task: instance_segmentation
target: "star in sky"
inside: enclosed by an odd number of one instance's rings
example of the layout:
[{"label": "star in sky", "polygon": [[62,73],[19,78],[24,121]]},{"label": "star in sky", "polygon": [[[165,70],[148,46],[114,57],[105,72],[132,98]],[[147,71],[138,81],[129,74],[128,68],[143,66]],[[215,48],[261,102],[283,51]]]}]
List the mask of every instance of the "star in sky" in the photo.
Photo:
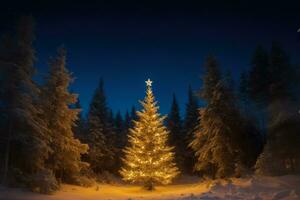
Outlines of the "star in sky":
[{"label": "star in sky", "polygon": [[151,87],[152,85],[152,81],[148,78],[147,82],[146,80],[145,82],[148,87]]}]

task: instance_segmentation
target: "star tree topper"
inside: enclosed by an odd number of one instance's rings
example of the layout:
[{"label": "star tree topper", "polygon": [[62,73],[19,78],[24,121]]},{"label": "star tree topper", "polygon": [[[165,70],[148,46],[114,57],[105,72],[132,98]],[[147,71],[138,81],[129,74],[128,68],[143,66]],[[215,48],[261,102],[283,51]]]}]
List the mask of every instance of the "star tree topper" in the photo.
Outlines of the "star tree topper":
[{"label": "star tree topper", "polygon": [[148,78],[147,82],[146,80],[145,82],[148,87],[151,87],[152,85],[152,81]]}]

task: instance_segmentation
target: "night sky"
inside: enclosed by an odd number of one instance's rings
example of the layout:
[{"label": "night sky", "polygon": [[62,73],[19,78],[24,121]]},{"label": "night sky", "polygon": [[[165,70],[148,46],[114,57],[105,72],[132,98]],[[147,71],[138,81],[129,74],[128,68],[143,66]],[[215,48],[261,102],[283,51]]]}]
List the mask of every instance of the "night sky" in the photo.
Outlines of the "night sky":
[{"label": "night sky", "polygon": [[177,95],[182,111],[187,100],[187,88],[190,83],[195,91],[201,87],[200,77],[203,70],[203,64],[206,56],[211,53],[216,55],[224,72],[232,70],[235,80],[242,70],[249,68],[250,60],[254,48],[259,44],[269,48],[273,40],[279,41],[288,52],[293,63],[300,64],[300,33],[296,33],[300,26],[300,3],[288,1],[258,3],[260,1],[242,1],[230,0],[228,1],[208,1],[211,3],[189,3],[189,1],[181,1],[182,3],[152,1],[148,3],[121,1],[105,1],[77,3],[64,1],[26,1],[22,3],[15,1],[8,3],[1,2],[1,23],[0,32],[8,29],[21,14],[32,14],[36,21],[36,39],[35,46],[37,53],[38,60],[36,64],[40,77],[47,72],[47,61],[50,56],[55,56],[56,49],[63,44],[68,50],[67,64],[69,70],[73,72],[76,79],[71,88],[77,93],[86,113],[89,103],[101,77],[104,79],[106,93],[109,105],[114,111],[120,110],[124,113],[126,109],[130,109],[132,105],[138,106],[138,100],[143,99],[145,92],[145,79],[150,78],[154,81],[153,86],[154,93],[159,103],[161,112],[165,114],[169,111],[173,92]]}]

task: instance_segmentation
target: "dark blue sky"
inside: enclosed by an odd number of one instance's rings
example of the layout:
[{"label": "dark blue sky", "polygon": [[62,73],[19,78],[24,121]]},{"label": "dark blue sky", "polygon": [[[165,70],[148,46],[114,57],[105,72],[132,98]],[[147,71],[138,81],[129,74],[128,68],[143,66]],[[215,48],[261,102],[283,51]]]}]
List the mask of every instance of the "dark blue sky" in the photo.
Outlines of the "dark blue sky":
[{"label": "dark blue sky", "polygon": [[185,0],[180,3],[168,2],[160,3],[152,1],[151,3],[116,1],[110,3],[99,1],[95,3],[79,3],[59,1],[26,1],[26,3],[19,3],[13,2],[2,8],[1,21],[3,29],[21,14],[32,14],[36,20],[36,40],[35,44],[38,60],[37,67],[40,74],[47,73],[47,59],[56,54],[56,48],[63,44],[68,49],[68,69],[73,72],[76,79],[71,89],[80,94],[80,99],[86,111],[100,77],[104,79],[109,106],[115,111],[119,110],[124,111],[134,105],[138,106],[138,100],[143,98],[145,93],[145,81],[148,77],[154,80],[153,89],[163,113],[167,113],[170,108],[172,93],[176,92],[182,111],[187,100],[187,90],[189,83],[197,91],[201,86],[200,78],[205,57],[210,53],[216,55],[223,70],[231,70],[236,79],[241,71],[249,67],[250,59],[255,46],[261,44],[269,48],[272,40],[280,41],[289,54],[293,63],[300,63],[300,37],[296,30],[300,28],[300,4],[292,1],[286,1],[279,3],[268,1],[261,3],[257,1],[232,1],[211,1],[207,3],[189,3]]}]

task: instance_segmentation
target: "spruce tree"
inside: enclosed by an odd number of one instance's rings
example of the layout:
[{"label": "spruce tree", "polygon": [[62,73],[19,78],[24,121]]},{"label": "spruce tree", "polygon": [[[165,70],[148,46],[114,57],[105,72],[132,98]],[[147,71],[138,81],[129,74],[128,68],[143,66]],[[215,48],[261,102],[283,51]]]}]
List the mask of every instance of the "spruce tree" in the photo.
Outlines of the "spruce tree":
[{"label": "spruce tree", "polygon": [[86,123],[82,113],[82,107],[78,98],[74,108],[78,110],[79,111],[77,116],[77,120],[75,122],[75,126],[73,128],[74,136],[82,142],[84,142],[86,139]]},{"label": "spruce tree", "polygon": [[243,152],[239,144],[241,140],[241,132],[240,128],[242,123],[238,110],[235,105],[233,99],[233,93],[229,88],[225,81],[221,79],[221,74],[214,58],[209,57],[205,66],[206,68],[206,73],[203,79],[203,87],[201,93],[202,97],[206,100],[207,106],[200,110],[200,117],[201,121],[195,133],[194,140],[189,144],[195,152],[196,162],[193,170],[200,172],[203,175],[215,178],[222,178],[231,176],[240,169],[241,163],[241,157],[243,157]]},{"label": "spruce tree", "polygon": [[292,99],[296,99],[297,94],[295,93],[299,87],[298,85],[300,81],[299,78],[299,73],[295,67],[290,62],[290,60],[287,54],[282,47],[278,42],[273,42],[272,44],[270,56],[270,60],[269,75],[270,79],[269,84],[269,103],[286,98]]},{"label": "spruce tree", "polygon": [[243,71],[240,76],[239,89],[239,97],[243,113],[246,115],[248,115],[249,111],[249,105],[250,101],[249,94],[249,77],[247,72],[245,71]]},{"label": "spruce tree", "polygon": [[88,116],[87,126],[88,130],[87,140],[90,148],[87,158],[92,170],[96,173],[101,173],[105,171],[111,171],[116,159],[115,157],[116,149],[112,141],[112,137],[114,137],[112,126],[112,117],[109,116],[109,110],[106,103],[106,98],[104,93],[103,84],[103,80],[100,80],[99,84],[95,92],[90,105]]},{"label": "spruce tree", "polygon": [[122,116],[120,111],[118,111],[115,118],[115,128],[117,140],[117,146],[120,150],[121,149],[125,146],[126,140],[125,123],[123,120]]},{"label": "spruce tree", "polygon": [[194,131],[198,123],[199,112],[198,111],[198,103],[197,98],[194,93],[191,86],[189,86],[188,91],[188,101],[186,105],[185,119],[184,124],[184,129],[187,139],[187,140],[191,140]]},{"label": "spruce tree", "polygon": [[275,175],[296,174],[300,172],[300,155],[299,146],[300,138],[299,134],[300,128],[300,122],[299,113],[297,112],[299,103],[298,101],[287,99],[282,99],[279,101],[273,102],[268,109],[268,113],[270,117],[268,124],[268,130],[267,141],[265,145],[262,153],[259,157],[256,163],[256,171],[258,174],[269,175]]},{"label": "spruce tree", "polygon": [[146,189],[150,190],[154,189],[154,184],[156,183],[169,184],[172,180],[179,172],[174,162],[174,154],[172,151],[172,147],[168,146],[168,136],[169,134],[163,124],[164,117],[161,117],[158,111],[152,90],[151,86],[152,82],[148,78],[147,85],[147,90],[145,99],[141,103],[144,109],[140,112],[136,112],[140,119],[134,122],[134,128],[130,130],[129,140],[129,144],[124,151],[125,152],[124,165],[120,172],[124,180],[134,182],[142,182]]},{"label": "spruce tree", "polygon": [[40,91],[37,85],[33,80],[35,72],[34,64],[35,60],[35,52],[32,46],[34,39],[34,23],[32,17],[21,17],[14,36],[10,36],[6,38],[4,45],[1,49],[0,62],[3,77],[1,89],[1,105],[4,111],[6,121],[3,128],[6,134],[6,142],[4,165],[4,183],[7,177],[9,168],[24,174],[34,174],[43,169],[45,159],[47,159],[50,149],[47,144],[48,140],[48,134],[46,126],[44,122],[40,116],[41,112],[39,101],[39,97]]},{"label": "spruce tree", "polygon": [[270,66],[268,52],[261,46],[259,46],[255,49],[254,54],[251,63],[251,67],[249,72],[248,85],[248,93],[250,98],[255,102],[258,107],[262,107],[266,106],[267,103],[269,98],[270,90],[269,92],[270,79],[269,74]]},{"label": "spruce tree", "polygon": [[239,93],[239,98],[241,110],[241,114],[243,118],[243,131],[247,143],[243,144],[244,149],[247,157],[245,163],[250,169],[254,165],[259,154],[261,153],[264,142],[264,138],[257,126],[257,125],[254,109],[255,111],[255,108],[252,103],[250,96],[249,85],[249,74],[245,71],[243,71],[240,76]]},{"label": "spruce tree", "polygon": [[199,120],[198,102],[196,97],[191,87],[192,86],[189,86],[188,91],[188,101],[186,105],[185,117],[183,127],[184,141],[185,151],[184,155],[185,161],[184,160],[185,165],[184,167],[186,172],[191,173],[193,168],[194,162],[194,154],[191,148],[188,147],[189,143],[193,140],[193,136],[197,126],[198,126]]},{"label": "spruce tree", "polygon": [[[107,124],[107,129],[106,133],[108,140],[109,141],[107,141],[110,146],[111,150],[115,152],[119,152],[121,150],[118,148],[119,142],[119,140],[115,124],[116,120],[115,117],[116,117],[113,112],[111,108],[108,108],[109,112],[108,111]],[[119,159],[115,154],[114,161],[115,159],[115,161]],[[123,119],[121,114],[122,121],[123,123]]]},{"label": "spruce tree", "polygon": [[[119,170],[122,164],[122,160],[121,159],[123,156],[124,155],[123,150],[126,144],[127,138],[128,126],[127,128],[125,127],[126,125],[124,120],[123,119],[120,111],[118,111],[114,119],[114,125],[116,136],[116,146],[117,150],[116,155],[116,164],[115,169],[117,169]],[[130,123],[130,120],[129,122],[126,123]]]},{"label": "spruce tree", "polygon": [[136,113],[136,109],[135,106],[132,106],[131,111],[131,115],[130,116],[131,120],[131,124],[130,127],[132,128],[134,124],[133,121],[138,119],[138,117]]},{"label": "spruce tree", "polygon": [[128,110],[126,110],[124,122],[124,131],[127,132],[128,132],[129,129],[131,125],[131,118],[129,113]]},{"label": "spruce tree", "polygon": [[173,98],[170,112],[167,118],[167,127],[170,133],[170,145],[174,146],[175,148],[175,160],[177,164],[181,169],[184,168],[184,161],[185,145],[182,145],[182,141],[184,141],[184,136],[182,128],[182,122],[181,120],[179,107],[177,101],[175,94],[173,94]]},{"label": "spruce tree", "polygon": [[[115,160],[115,162],[119,160],[119,157],[117,157],[117,152],[120,152],[121,149],[117,146],[119,146],[120,137],[119,139],[118,136],[115,124],[115,117],[113,112],[111,108],[108,108],[109,112],[108,111],[107,124],[107,129],[106,133],[108,141],[107,142],[109,145],[111,149],[111,150],[115,152],[114,162]],[[115,167],[114,171],[115,173],[117,169]],[[122,120],[123,122],[123,119],[121,119]],[[120,117],[122,118],[122,116]],[[121,131],[120,129],[119,131]],[[122,128],[122,125],[121,126]]]},{"label": "spruce tree", "polygon": [[206,75],[204,76],[203,77],[203,85],[204,85],[201,91],[200,90],[200,95],[204,100],[208,101],[213,97],[214,93],[215,86],[218,84],[221,78],[221,73],[219,70],[217,61],[214,56],[210,55],[209,55],[206,60],[205,67],[206,71]]},{"label": "spruce tree", "polygon": [[122,147],[125,147],[128,143],[128,137],[129,131],[132,126],[131,127],[132,121],[130,115],[128,111],[128,109],[125,114],[125,117],[123,129],[124,133],[123,132],[124,136],[124,146]]},{"label": "spruce tree", "polygon": [[81,161],[81,155],[87,153],[88,147],[86,144],[82,144],[79,140],[74,138],[73,128],[77,119],[79,110],[77,109],[72,109],[71,106],[75,104],[77,100],[77,95],[73,94],[68,91],[69,86],[72,81],[71,73],[66,68],[66,55],[65,50],[61,48],[58,50],[58,54],[56,58],[50,60],[50,69],[49,74],[46,78],[46,82],[42,90],[43,117],[47,123],[47,127],[50,132],[51,140],[50,144],[52,149],[51,155],[47,161],[48,168],[52,170],[57,178],[60,180],[66,179],[78,174],[82,169],[88,166],[88,164]]},{"label": "spruce tree", "polygon": [[268,105],[267,109],[268,113],[267,142],[261,155],[257,161],[256,168],[257,173],[272,175],[279,175],[299,172],[300,170],[299,144],[300,138],[298,134],[300,130],[298,109],[299,101],[296,93],[299,88],[299,72],[291,65],[287,55],[280,45],[277,43],[273,43],[271,49],[270,60],[269,75],[270,83],[269,81]]},{"label": "spruce tree", "polygon": [[116,132],[116,133],[119,137],[122,133],[123,131],[123,119],[120,111],[118,111],[116,115],[114,120],[114,124]]},{"label": "spruce tree", "polygon": [[248,79],[244,89],[248,88],[247,89],[247,95],[250,101],[247,102],[247,106],[250,108],[248,114],[251,114],[256,120],[254,123],[255,126],[258,127],[263,139],[266,138],[267,120],[267,107],[269,103],[270,97],[270,87],[271,81],[270,72],[271,72],[270,68],[270,64],[269,55],[267,51],[260,45],[256,47],[251,60],[251,67],[248,74]]}]

